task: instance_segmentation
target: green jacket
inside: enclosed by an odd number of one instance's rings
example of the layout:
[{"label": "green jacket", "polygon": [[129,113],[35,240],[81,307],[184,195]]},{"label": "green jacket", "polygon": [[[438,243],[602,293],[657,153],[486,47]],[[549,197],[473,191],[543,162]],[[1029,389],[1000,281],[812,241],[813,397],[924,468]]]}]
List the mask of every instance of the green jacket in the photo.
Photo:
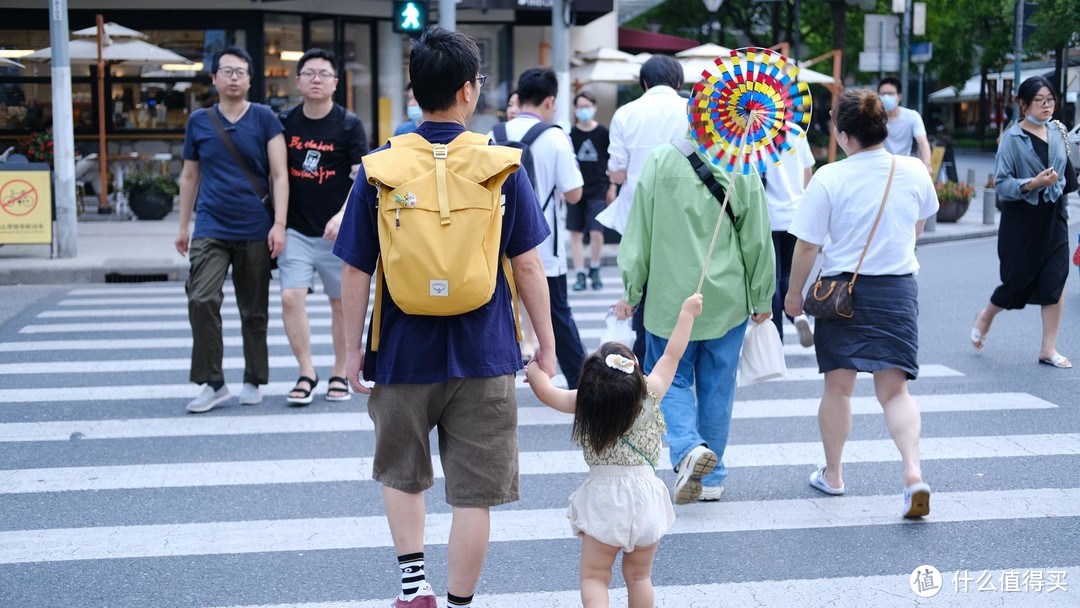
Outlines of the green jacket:
[{"label": "green jacket", "polygon": [[[635,192],[627,227],[620,244],[618,259],[624,285],[624,301],[633,306],[641,301],[643,285],[649,284],[644,320],[645,328],[654,335],[669,338],[675,326],[683,301],[695,291],[720,212],[721,205],[709,192],[684,156],[672,145],[665,144],[654,149],[646,161]],[[775,287],[775,261],[764,188],[758,175],[738,175],[728,203],[737,218],[735,231],[726,212],[701,292],[703,296],[703,312],[694,324],[691,340],[717,339],[745,321],[750,314],[770,311]],[[725,191],[730,191],[733,176],[700,155]]]}]

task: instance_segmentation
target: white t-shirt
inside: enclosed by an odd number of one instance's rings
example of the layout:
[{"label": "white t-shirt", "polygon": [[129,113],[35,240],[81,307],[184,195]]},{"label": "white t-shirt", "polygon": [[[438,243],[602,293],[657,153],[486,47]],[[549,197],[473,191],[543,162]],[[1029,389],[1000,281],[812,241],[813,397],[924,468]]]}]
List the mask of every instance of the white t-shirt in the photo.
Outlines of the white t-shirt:
[{"label": "white t-shirt", "polygon": [[773,167],[765,174],[766,190],[771,231],[787,231],[805,192],[805,170],[813,168],[815,161],[809,143],[805,137],[798,137],[794,143],[795,151],[782,154],[780,163]]},{"label": "white t-shirt", "polygon": [[616,200],[597,216],[599,222],[621,233],[625,228],[637,183],[646,160],[653,149],[685,135],[689,127],[687,112],[688,99],[682,97],[671,87],[659,85],[649,89],[639,98],[617,109],[613,116],[609,129],[609,172],[626,171],[626,182],[621,186]]},{"label": "white t-shirt", "polygon": [[914,138],[927,135],[922,119],[918,112],[901,106],[896,117],[890,117],[887,126],[888,133],[884,144],[886,151],[903,156],[910,156],[912,151]]},{"label": "white t-shirt", "polygon": [[[548,204],[545,214],[551,234],[538,248],[544,264],[546,276],[555,277],[567,274],[567,264],[565,250],[569,237],[562,220],[565,214],[565,204],[561,195],[568,191],[583,186],[584,182],[569,135],[559,128],[548,128],[529,146],[536,181],[535,186],[539,203],[542,207],[552,190],[556,192],[553,198]],[[521,114],[506,124],[507,137],[511,140],[518,141],[525,136],[528,130],[539,122],[539,118],[529,114]]]},{"label": "white t-shirt", "polygon": [[[822,276],[828,276],[855,270],[878,211],[889,175],[891,155],[883,149],[857,153],[842,161],[824,166],[816,171],[788,231],[804,241],[819,245],[825,243]],[[902,275],[917,272],[919,265],[914,252],[916,239],[915,230],[917,221],[928,218],[938,211],[938,203],[934,185],[921,160],[897,155],[896,170],[881,220],[860,270],[861,275]]]}]

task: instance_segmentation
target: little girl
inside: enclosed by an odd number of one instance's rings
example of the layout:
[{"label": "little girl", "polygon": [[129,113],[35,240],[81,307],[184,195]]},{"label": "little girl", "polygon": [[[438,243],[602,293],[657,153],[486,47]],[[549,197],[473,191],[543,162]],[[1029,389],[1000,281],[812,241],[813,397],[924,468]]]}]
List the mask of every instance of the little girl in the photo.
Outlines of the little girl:
[{"label": "little girl", "polygon": [[526,369],[528,382],[541,402],[556,410],[574,414],[573,437],[582,447],[591,474],[570,497],[568,515],[573,531],[583,539],[580,569],[581,595],[584,608],[607,608],[612,566],[621,549],[623,553],[623,575],[626,582],[630,608],[652,607],[654,598],[650,573],[660,538],[669,530],[676,518],[666,485],[655,476],[654,469],[660,457],[661,437],[667,431],[658,404],[671,383],[688,342],[693,323],[702,310],[702,295],[696,294],[684,300],[678,320],[664,352],[648,377],[643,374],[628,346],[617,342],[606,342],[583,362],[577,391],[556,388],[534,360]]}]

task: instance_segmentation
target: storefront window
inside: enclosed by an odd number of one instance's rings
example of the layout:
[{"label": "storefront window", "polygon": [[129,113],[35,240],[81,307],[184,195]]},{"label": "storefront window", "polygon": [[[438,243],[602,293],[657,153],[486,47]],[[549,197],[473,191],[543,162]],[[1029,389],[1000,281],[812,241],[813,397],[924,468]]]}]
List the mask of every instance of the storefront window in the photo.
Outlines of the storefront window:
[{"label": "storefront window", "polygon": [[265,40],[264,64],[265,90],[266,103],[278,112],[298,105],[303,102],[295,79],[297,62],[304,52],[303,41],[303,19],[297,15],[268,14],[265,18],[264,36]]},{"label": "storefront window", "polygon": [[346,23],[344,27],[344,56],[341,61],[342,67],[338,86],[346,91],[346,107],[355,113],[361,119],[366,134],[371,138],[375,135],[374,115],[372,100],[373,85],[371,44],[372,26],[364,23]]},{"label": "storefront window", "polygon": [[[27,82],[17,83],[0,81],[0,130],[14,130],[31,132],[42,131],[52,126],[52,86],[47,82]],[[91,87],[89,83],[72,83],[73,124],[76,131],[91,130],[94,125]]]}]

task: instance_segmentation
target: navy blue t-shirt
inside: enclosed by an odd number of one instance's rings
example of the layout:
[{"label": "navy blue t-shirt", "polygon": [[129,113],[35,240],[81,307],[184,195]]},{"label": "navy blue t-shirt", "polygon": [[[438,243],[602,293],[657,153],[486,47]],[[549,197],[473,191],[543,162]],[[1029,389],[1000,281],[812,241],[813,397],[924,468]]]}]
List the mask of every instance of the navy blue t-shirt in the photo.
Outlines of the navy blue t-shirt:
[{"label": "navy blue t-shirt", "polygon": [[192,238],[212,238],[244,241],[265,240],[274,220],[219,136],[207,112],[218,112],[224,127],[257,180],[267,184],[267,192],[273,191],[269,182],[270,170],[266,144],[284,130],[280,122],[269,106],[253,103],[237,123],[229,123],[216,107],[196,110],[189,118],[186,129],[183,160],[199,161],[200,179],[196,203],[196,222]]},{"label": "navy blue t-shirt", "polygon": [[[492,299],[482,307],[462,315],[443,317],[405,314],[396,306],[385,287],[382,300],[383,305],[379,352],[370,352],[370,323],[364,377],[380,384],[420,384],[442,382],[452,378],[489,378],[513,373],[521,369],[521,355],[516,339],[512,304],[508,286],[500,267],[497,285]],[[333,252],[346,263],[368,274],[374,274],[379,254],[376,189],[368,184],[365,169],[361,167],[349,196],[345,213]],[[518,170],[509,177],[503,187],[505,203],[499,252],[513,258],[538,246],[547,238],[549,231],[533,189],[524,171]],[[465,130],[460,124],[425,121],[414,132],[432,143],[448,143]]]}]

